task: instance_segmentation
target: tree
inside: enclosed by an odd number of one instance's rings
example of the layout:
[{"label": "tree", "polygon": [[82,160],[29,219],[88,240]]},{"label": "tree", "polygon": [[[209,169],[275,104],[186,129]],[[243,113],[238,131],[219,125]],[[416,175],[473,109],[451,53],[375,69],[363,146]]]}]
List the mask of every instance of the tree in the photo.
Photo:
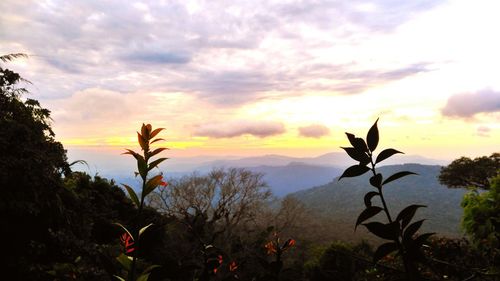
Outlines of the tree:
[{"label": "tree", "polygon": [[491,180],[491,184],[488,191],[480,193],[475,190],[465,194],[461,204],[464,210],[462,222],[462,227],[470,238],[479,249],[483,250],[494,259],[497,259],[492,263],[498,265],[500,261],[500,186],[500,174]]},{"label": "tree", "polygon": [[[462,228],[478,249],[491,259],[493,265],[498,265],[500,257],[500,217],[500,153],[493,153],[488,157],[484,156],[473,159],[462,157],[453,161],[450,165],[442,168],[439,177],[440,182],[452,188],[472,188],[469,192],[464,195],[461,205],[464,210],[464,214],[462,218]],[[478,189],[483,189],[483,192],[479,192]],[[496,272],[500,269],[496,267]]]},{"label": "tree", "polygon": [[193,215],[202,216],[208,225],[214,228],[211,237],[207,237],[206,243],[212,243],[218,235],[222,234],[226,237],[230,237],[235,228],[240,225],[255,219],[258,215],[263,203],[271,197],[271,193],[267,185],[262,179],[262,175],[242,168],[230,168],[228,169],[215,169],[206,175],[194,174],[177,179],[170,179],[168,189],[162,189],[157,192],[151,202],[153,206],[157,208],[162,212],[188,221]]},{"label": "tree", "polygon": [[453,161],[452,163],[447,166],[442,168],[439,177],[439,181],[443,184],[451,188],[463,188],[472,187],[484,189],[488,189],[490,186],[490,179],[497,175],[497,174],[500,169],[500,153],[494,153],[489,156],[490,157],[484,156],[473,159],[466,157],[462,157]]},{"label": "tree", "polygon": [[[1,240],[4,244],[3,250],[8,258],[3,265],[12,269],[11,273],[26,277],[25,279],[37,279],[29,272],[39,270],[36,265],[31,264],[33,255],[39,257],[50,252],[46,242],[51,236],[50,231],[57,230],[66,218],[63,212],[62,200],[67,194],[62,187],[61,173],[70,173],[65,151],[61,143],[56,141],[50,125],[50,111],[42,107],[36,100],[30,99],[22,100],[22,95],[28,91],[19,85],[23,82],[27,82],[19,74],[0,65],[0,189],[2,193],[0,200],[0,210]],[[0,61],[5,63],[16,58],[28,56],[21,54],[0,56]]]}]

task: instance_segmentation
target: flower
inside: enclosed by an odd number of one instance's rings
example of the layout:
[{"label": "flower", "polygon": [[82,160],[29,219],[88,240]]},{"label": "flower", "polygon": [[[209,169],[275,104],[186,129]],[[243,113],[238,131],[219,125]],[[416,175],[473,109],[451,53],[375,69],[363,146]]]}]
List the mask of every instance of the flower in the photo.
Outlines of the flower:
[{"label": "flower", "polygon": [[120,240],[125,249],[125,253],[127,254],[131,253],[136,250],[135,249],[134,245],[134,241],[132,237],[128,232],[124,232],[120,237]]},{"label": "flower", "polygon": [[216,261],[217,262],[218,262],[217,266],[216,264],[213,270],[213,273],[216,274],[218,269],[223,262],[223,258],[222,255],[218,255]]},{"label": "flower", "polygon": [[284,244],[282,248],[283,252],[284,251],[295,245],[296,241],[293,239],[288,239]]},{"label": "flower", "polygon": [[272,242],[268,242],[264,247],[266,248],[267,252],[267,254],[270,255],[277,252],[276,246],[275,246],[274,242],[270,241]]},{"label": "flower", "polygon": [[231,272],[235,271],[238,267],[237,263],[234,261],[232,261],[229,265],[229,271]]}]

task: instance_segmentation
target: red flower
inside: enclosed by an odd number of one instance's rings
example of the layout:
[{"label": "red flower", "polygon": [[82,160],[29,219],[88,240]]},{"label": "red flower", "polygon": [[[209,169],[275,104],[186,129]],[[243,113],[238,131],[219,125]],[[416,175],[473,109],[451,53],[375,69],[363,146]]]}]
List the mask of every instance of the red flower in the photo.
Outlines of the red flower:
[{"label": "red flower", "polygon": [[282,248],[283,252],[284,251],[295,245],[296,241],[293,239],[288,239],[284,244]]},{"label": "red flower", "polygon": [[235,271],[238,267],[238,266],[235,261],[232,261],[229,265],[229,271],[231,272]]},{"label": "red flower", "polygon": [[161,174],[159,177],[158,185],[166,187],[167,185],[168,187],[168,182],[167,182],[163,180],[164,178]]},{"label": "red flower", "polygon": [[223,262],[223,258],[222,255],[218,255],[216,261],[217,264],[214,266],[213,273],[216,274],[218,269]]},{"label": "red flower", "polygon": [[132,246],[134,246],[134,241],[132,237],[130,236],[128,232],[125,232],[120,236],[120,240],[125,249],[125,251],[127,254],[131,253],[136,249]]},{"label": "red flower", "polygon": [[277,250],[275,244],[271,241],[272,242],[268,242],[264,247],[266,248],[268,256],[269,255],[270,255],[277,252]]}]

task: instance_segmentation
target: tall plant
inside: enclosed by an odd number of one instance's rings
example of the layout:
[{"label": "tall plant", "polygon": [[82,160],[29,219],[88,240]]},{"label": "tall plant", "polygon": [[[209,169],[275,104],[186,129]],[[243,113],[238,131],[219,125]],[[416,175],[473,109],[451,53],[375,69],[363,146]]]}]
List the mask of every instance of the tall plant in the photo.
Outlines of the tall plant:
[{"label": "tall plant", "polygon": [[[378,146],[379,138],[379,133],[377,125],[378,118],[368,132],[365,140],[354,135],[355,134],[346,133],[348,139],[352,147],[342,147],[350,157],[358,162],[358,164],[351,166],[344,171],[340,178],[361,176],[367,172],[371,171],[372,175],[369,180],[370,184],[376,189],[365,194],[364,198],[365,208],[358,217],[355,225],[355,229],[361,224],[366,227],[368,231],[381,238],[389,241],[379,246],[375,252],[373,259],[375,263],[391,253],[396,252],[402,258],[406,274],[407,280],[415,280],[419,277],[416,263],[424,258],[421,247],[426,240],[435,233],[416,234],[425,220],[412,221],[417,209],[427,206],[414,204],[406,207],[395,217],[391,214],[383,193],[385,185],[406,176],[412,175],[416,175],[416,173],[405,171],[398,172],[384,179],[383,175],[377,172],[376,165],[396,154],[402,152],[392,148],[384,149],[375,157],[374,152]],[[385,213],[386,222],[381,222],[375,221],[364,223],[369,219],[382,212]],[[377,197],[380,199],[381,206],[374,205],[372,200]]]},{"label": "tall plant", "polygon": [[[142,179],[142,186],[140,196],[129,185],[123,184],[131,199],[138,209],[136,217],[140,218],[144,207],[145,198],[158,187],[167,185],[161,173],[154,176],[150,176],[150,171],[169,158],[160,158],[153,160],[152,158],[168,148],[161,148],[151,149],[151,144],[165,139],[159,138],[155,138],[164,128],[153,129],[150,124],[143,124],[141,128],[141,133],[137,132],[138,142],[142,150],[142,154],[129,149],[123,154],[130,154],[136,159],[138,171],[134,173]],[[119,276],[114,276],[118,279],[124,281],[147,281],[152,269],[159,267],[156,265],[149,266],[136,277],[137,265],[138,258],[137,254],[140,246],[140,239],[142,235],[152,224],[152,223],[134,231],[129,231],[126,227],[121,224],[117,223],[124,231],[120,238],[125,249],[125,253],[121,254],[117,259],[124,269],[128,272],[127,279]]]}]

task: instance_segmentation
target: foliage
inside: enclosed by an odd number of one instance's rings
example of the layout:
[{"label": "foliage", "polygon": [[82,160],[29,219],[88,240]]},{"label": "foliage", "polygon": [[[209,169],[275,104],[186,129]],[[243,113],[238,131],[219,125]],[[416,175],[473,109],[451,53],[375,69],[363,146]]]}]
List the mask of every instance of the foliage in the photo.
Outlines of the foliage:
[{"label": "foliage", "polygon": [[283,267],[282,255],[288,250],[296,244],[295,240],[291,238],[282,243],[278,233],[274,231],[273,239],[265,244],[266,252],[268,256],[272,256],[275,258],[270,262],[263,260],[262,263],[269,274],[267,278],[271,278],[274,280],[278,280]]},{"label": "foliage", "polygon": [[489,156],[490,157],[484,156],[473,159],[466,157],[462,157],[453,161],[452,163],[447,166],[442,168],[439,177],[439,182],[452,188],[466,188],[470,187],[484,189],[488,189],[490,185],[489,179],[495,177],[500,169],[500,153],[494,153]]},{"label": "foliage", "polygon": [[[462,204],[464,211],[462,226],[465,231],[478,248],[488,253],[497,262],[492,262],[498,266],[500,263],[500,180],[500,174],[491,180],[490,190],[480,193],[476,191],[472,191],[465,195]],[[500,271],[500,267],[496,269]]]},{"label": "foliage", "polygon": [[[50,111],[42,107],[36,100],[30,99],[22,100],[22,95],[28,91],[19,86],[21,82],[25,81],[19,74],[0,65],[0,190],[2,194],[0,198],[0,222],[1,227],[0,238],[3,244],[4,255],[0,258],[0,262],[5,266],[11,269],[11,273],[28,279],[39,278],[43,273],[43,268],[48,262],[41,259],[35,261],[32,257],[41,257],[50,253],[47,242],[51,236],[49,229],[56,230],[65,221],[64,204],[60,201],[69,194],[62,189],[60,174],[69,172],[69,165],[66,160],[66,153],[61,144],[54,139],[54,134],[50,126]],[[7,62],[17,57],[25,56],[21,54],[0,56],[1,62]]]},{"label": "foliage", "polygon": [[[358,164],[347,168],[339,178],[360,176],[369,171],[373,174],[369,181],[376,191],[370,191],[364,196],[365,210],[361,212],[356,222],[355,230],[361,223],[373,234],[383,239],[391,241],[383,244],[378,247],[373,256],[374,263],[378,261],[389,254],[396,251],[402,257],[407,279],[411,280],[418,278],[417,261],[423,261],[424,257],[421,251],[421,247],[423,244],[432,233],[416,235],[417,231],[422,225],[424,220],[411,222],[418,208],[426,207],[422,205],[411,205],[406,207],[399,213],[395,219],[391,216],[383,194],[383,186],[391,182],[401,178],[415,173],[407,171],[398,172],[390,176],[384,180],[383,175],[376,172],[376,165],[386,159],[396,154],[401,152],[392,148],[381,151],[375,159],[373,153],[378,146],[379,138],[379,133],[377,125],[378,119],[370,129],[365,140],[349,133],[346,134],[352,147],[342,147],[351,158],[359,162]],[[387,223],[377,222],[362,223],[380,213],[384,212],[387,218]],[[379,197],[383,207],[373,205],[372,198]]]},{"label": "foliage", "polygon": [[[167,158],[160,158],[153,160],[151,159],[168,148],[157,148],[151,151],[151,144],[163,140],[160,138],[154,138],[165,128],[158,128],[154,130],[150,124],[142,124],[141,133],[137,132],[138,142],[144,154],[138,153],[129,149],[123,154],[130,154],[136,159],[138,171],[134,174],[142,178],[142,189],[139,197],[133,189],[133,188],[125,184],[122,184],[127,191],[132,201],[138,209],[137,216],[140,219],[144,206],[145,198],[159,186],[167,186],[167,184],[163,179],[162,173],[149,178],[149,172],[156,167]],[[123,231],[120,239],[124,248],[124,253],[117,257],[118,261],[127,273],[127,278],[125,278],[115,275],[117,279],[125,281],[126,279],[130,281],[147,281],[153,269],[160,267],[157,265],[152,265],[145,268],[142,273],[136,276],[138,260],[138,254],[140,247],[141,238],[146,230],[152,226],[152,223],[130,231],[120,223],[116,223]]]}]

